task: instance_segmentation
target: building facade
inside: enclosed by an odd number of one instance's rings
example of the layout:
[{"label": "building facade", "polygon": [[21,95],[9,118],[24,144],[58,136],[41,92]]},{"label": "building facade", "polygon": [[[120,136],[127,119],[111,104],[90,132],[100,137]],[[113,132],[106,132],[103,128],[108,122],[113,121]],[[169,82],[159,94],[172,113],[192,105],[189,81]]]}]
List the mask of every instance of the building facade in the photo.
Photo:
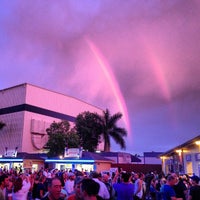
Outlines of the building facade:
[{"label": "building facade", "polygon": [[113,163],[120,164],[124,164],[139,163],[142,161],[139,158],[129,153],[125,152],[102,152],[98,154],[104,157],[113,161]]},{"label": "building facade", "polygon": [[178,174],[186,174],[191,175],[195,174],[200,177],[200,135],[199,135],[190,140],[178,146],[177,146],[161,155],[162,163],[162,169],[165,174],[169,173],[170,172],[174,172]]},{"label": "building facade", "polygon": [[151,151],[153,152],[145,152],[143,153],[143,157],[140,157],[142,161],[141,164],[160,164],[161,166],[162,162],[162,159],[161,161],[160,155],[164,153],[162,152],[157,152]]},{"label": "building facade", "polygon": [[70,157],[60,157],[48,158],[46,154],[44,153],[33,154],[27,153],[19,153],[18,152],[17,157],[4,157],[0,158],[0,170],[4,171],[2,170],[9,171],[12,167],[12,169],[16,169],[18,171],[31,171],[33,172],[38,171],[43,168],[47,168],[50,170],[56,169],[59,170],[65,170],[69,171],[70,170],[74,171],[75,169],[81,171],[87,172],[94,171],[100,172],[105,170],[109,170],[113,161],[109,159],[103,157],[98,154],[98,153],[83,151],[80,156],[70,155],[68,156]]},{"label": "building facade", "polygon": [[[6,157],[13,157],[17,152],[36,153],[43,153],[43,147],[46,143],[48,139],[48,134],[47,136],[46,130],[53,121],[57,122],[63,120],[68,120],[72,126],[76,116],[82,112],[87,111],[93,112],[102,113],[101,109],[82,101],[75,98],[58,93],[35,86],[30,84],[25,83],[23,84],[1,90],[0,91],[0,120],[7,125],[0,131],[1,140],[0,141],[0,154]],[[100,151],[103,145],[103,144],[99,148]]]}]

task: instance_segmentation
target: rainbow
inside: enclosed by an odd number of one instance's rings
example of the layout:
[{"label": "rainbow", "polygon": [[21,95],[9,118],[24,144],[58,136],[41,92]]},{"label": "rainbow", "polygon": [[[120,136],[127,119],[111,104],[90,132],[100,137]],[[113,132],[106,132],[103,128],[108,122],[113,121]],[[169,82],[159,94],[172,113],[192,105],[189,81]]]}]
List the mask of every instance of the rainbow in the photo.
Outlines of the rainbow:
[{"label": "rainbow", "polygon": [[161,53],[156,52],[155,45],[151,45],[151,43],[144,38],[140,41],[143,41],[143,44],[146,51],[146,55],[150,64],[151,68],[159,87],[163,97],[164,97],[165,100],[169,102],[171,99],[171,94],[168,86],[167,77],[165,76],[163,64],[164,66],[165,62],[161,61],[161,57],[162,58],[164,57],[162,55],[158,55]]},{"label": "rainbow", "polygon": [[160,60],[151,52],[150,54],[150,58],[152,65],[152,69],[153,71],[159,86],[160,86],[160,88],[165,99],[166,100],[169,102],[171,100],[171,96],[168,86],[166,78],[163,71],[161,67],[162,65]]},{"label": "rainbow", "polygon": [[112,91],[117,102],[118,108],[119,106],[120,111],[123,115],[123,119],[126,126],[127,131],[129,134],[131,130],[130,125],[126,104],[122,94],[120,90],[117,82],[114,75],[113,74],[110,66],[106,59],[104,58],[102,54],[90,39],[86,38],[85,39],[85,40],[96,59],[107,80],[108,84],[110,87]]}]

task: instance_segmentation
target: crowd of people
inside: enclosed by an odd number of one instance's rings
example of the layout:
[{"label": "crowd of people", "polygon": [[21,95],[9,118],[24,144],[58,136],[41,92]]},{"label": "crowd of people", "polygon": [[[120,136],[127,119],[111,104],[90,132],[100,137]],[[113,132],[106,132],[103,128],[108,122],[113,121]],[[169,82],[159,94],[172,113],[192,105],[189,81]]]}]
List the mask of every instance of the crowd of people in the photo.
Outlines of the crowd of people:
[{"label": "crowd of people", "polygon": [[197,175],[190,176],[184,175],[179,176],[174,173],[170,173],[165,176],[164,174],[158,174],[155,172],[151,172],[146,174],[140,173],[133,173],[126,172],[119,168],[119,169],[112,173],[106,172],[99,173],[95,171],[87,172],[83,172],[76,170],[60,170],[56,169],[52,170],[42,168],[37,172],[33,173],[29,171],[23,172],[12,169],[10,170],[0,171],[0,200],[200,200],[200,187],[199,183],[200,179]]}]

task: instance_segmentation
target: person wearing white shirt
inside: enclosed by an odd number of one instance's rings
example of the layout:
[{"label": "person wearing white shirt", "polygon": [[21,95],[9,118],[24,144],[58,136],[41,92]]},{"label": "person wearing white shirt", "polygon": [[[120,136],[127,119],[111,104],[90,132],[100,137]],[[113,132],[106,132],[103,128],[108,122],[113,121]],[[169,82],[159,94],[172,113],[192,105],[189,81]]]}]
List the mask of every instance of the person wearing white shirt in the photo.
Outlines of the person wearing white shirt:
[{"label": "person wearing white shirt", "polygon": [[66,191],[68,196],[74,193],[74,184],[75,174],[71,172],[69,173],[68,174],[68,178],[66,182],[65,183],[65,187],[64,187]]},{"label": "person wearing white shirt", "polygon": [[97,172],[92,172],[91,171],[90,176],[95,182],[99,183],[100,186],[98,196],[99,196],[104,199],[109,199],[110,197],[109,191],[108,190],[106,186],[103,182],[98,179],[99,175]]},{"label": "person wearing white shirt", "polygon": [[14,191],[12,196],[13,198],[13,200],[27,200],[28,193],[31,186],[31,184],[29,180],[29,177],[27,176],[23,176],[23,180],[22,177],[18,177],[14,183]]}]

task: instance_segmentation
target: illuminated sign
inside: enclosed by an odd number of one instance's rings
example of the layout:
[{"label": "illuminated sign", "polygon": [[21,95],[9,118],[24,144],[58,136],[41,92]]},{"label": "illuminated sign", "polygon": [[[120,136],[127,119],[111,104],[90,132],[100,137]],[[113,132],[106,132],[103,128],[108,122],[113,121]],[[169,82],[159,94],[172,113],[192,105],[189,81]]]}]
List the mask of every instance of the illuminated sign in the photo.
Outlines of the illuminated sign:
[{"label": "illuminated sign", "polygon": [[13,149],[6,149],[5,154],[4,152],[4,157],[16,157],[17,155],[17,151]]},{"label": "illuminated sign", "polygon": [[78,158],[82,157],[82,148],[65,148],[65,150],[64,157],[67,158]]}]

